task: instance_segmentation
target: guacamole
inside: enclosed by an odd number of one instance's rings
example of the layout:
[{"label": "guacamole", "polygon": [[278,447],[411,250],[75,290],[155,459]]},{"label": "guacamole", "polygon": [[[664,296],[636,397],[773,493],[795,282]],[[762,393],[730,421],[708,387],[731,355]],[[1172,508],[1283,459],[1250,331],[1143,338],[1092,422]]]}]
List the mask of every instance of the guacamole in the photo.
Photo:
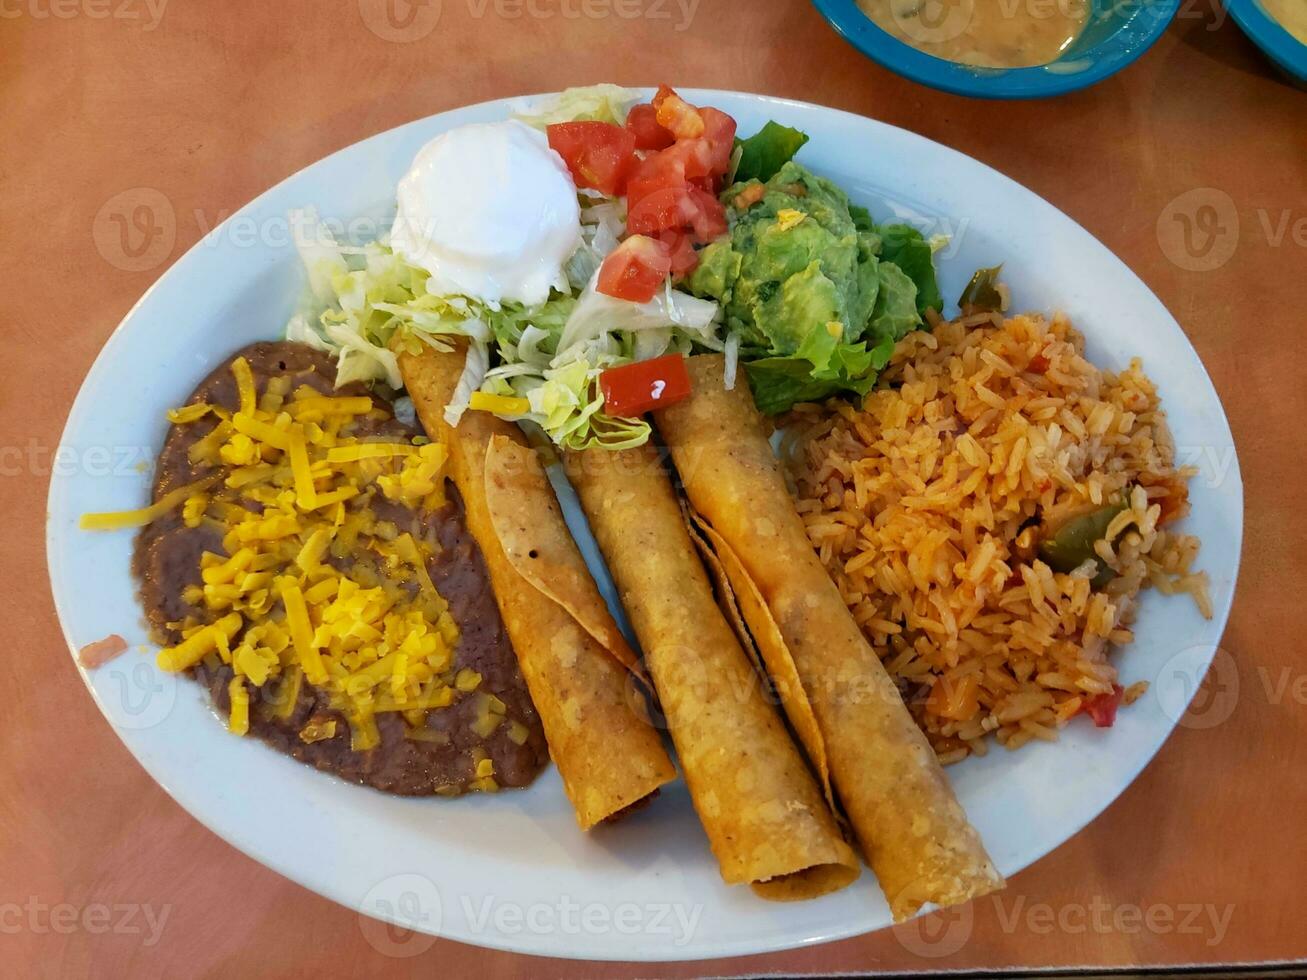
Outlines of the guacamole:
[{"label": "guacamole", "polygon": [[865,394],[891,354],[896,341],[921,324],[925,308],[941,308],[930,246],[917,231],[905,225],[875,226],[866,210],[852,205],[837,185],[790,160],[765,182],[755,179],[735,183],[722,194],[730,223],[730,237],[706,246],[687,285],[690,292],[721,302],[729,331],[741,337],[741,352],[759,408],[772,414],[799,402],[816,400],[844,390]]}]

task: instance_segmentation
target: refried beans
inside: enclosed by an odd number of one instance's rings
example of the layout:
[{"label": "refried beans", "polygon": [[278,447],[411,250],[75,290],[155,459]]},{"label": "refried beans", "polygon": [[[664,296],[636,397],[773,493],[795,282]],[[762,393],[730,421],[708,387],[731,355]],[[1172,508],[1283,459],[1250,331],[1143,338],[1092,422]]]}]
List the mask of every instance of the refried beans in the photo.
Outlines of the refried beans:
[{"label": "refried beans", "polygon": [[[447,503],[434,511],[416,510],[377,494],[366,504],[377,518],[432,544],[427,571],[459,630],[452,667],[481,675],[477,695],[492,695],[502,703],[504,720],[486,737],[473,727],[484,706],[471,692],[458,691],[450,705],[426,711],[425,730],[415,733],[398,710],[375,715],[380,744],[363,752],[353,750],[347,718],[333,706],[330,692],[303,682],[292,710],[273,711],[279,684],[274,679],[250,691],[248,734],[302,762],[346,780],[399,795],[456,795],[476,786],[479,764],[490,758],[497,786],[521,787],[530,783],[549,758],[543,733],[500,618],[479,550],[464,525],[462,503],[452,486],[446,486]],[[205,609],[186,600],[201,583],[201,557],[207,552],[225,557],[221,530],[208,522],[189,527],[178,508],[141,529],[134,548],[133,569],[154,640],[166,646],[181,642],[180,622],[206,621]],[[286,377],[291,391],[305,385],[326,396],[368,395],[360,385],[334,389],[334,365],[328,356],[299,343],[271,342],[254,344],[234,354],[201,383],[188,402],[237,411],[240,394],[230,366],[238,356],[247,360],[258,392],[264,392],[271,377]],[[191,423],[172,425],[158,459],[152,499],[215,473],[212,464],[191,462],[187,451],[214,428],[218,421],[212,414]],[[353,436],[409,442],[420,433],[397,420],[385,400],[373,398],[377,411],[359,421]],[[235,673],[231,666],[212,655],[187,671],[208,690],[216,711],[230,712],[229,684]],[[307,728],[330,731],[334,720],[334,735],[307,742],[300,735]],[[341,572],[348,570],[353,559],[348,555],[324,559]],[[280,614],[280,605],[269,611],[274,619]]]}]

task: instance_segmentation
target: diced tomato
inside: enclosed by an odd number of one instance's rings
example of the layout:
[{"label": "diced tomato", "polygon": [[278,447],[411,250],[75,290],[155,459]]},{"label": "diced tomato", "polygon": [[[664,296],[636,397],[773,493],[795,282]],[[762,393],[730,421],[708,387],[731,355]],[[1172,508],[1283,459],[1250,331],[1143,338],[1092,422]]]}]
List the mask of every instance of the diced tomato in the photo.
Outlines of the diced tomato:
[{"label": "diced tomato", "polygon": [[1164,526],[1187,515],[1190,509],[1188,498],[1188,490],[1185,484],[1169,487],[1170,492],[1165,496],[1157,498],[1155,502],[1159,505],[1160,513],[1158,521],[1159,526]]},{"label": "diced tomato", "polygon": [[1089,697],[1084,700],[1081,710],[1090,716],[1096,727],[1104,728],[1111,727],[1115,720],[1124,692],[1123,686],[1113,684],[1113,692],[1109,694],[1100,694]]},{"label": "diced tomato", "polygon": [[684,100],[667,86],[661,86],[653,101],[656,121],[672,133],[677,140],[701,137],[705,130],[705,122],[699,110]]},{"label": "diced tomato", "polygon": [[691,388],[683,354],[673,354],[605,370],[598,378],[604,399],[604,408],[610,416],[635,417],[656,409],[663,408],[680,401],[689,395]]},{"label": "diced tomato", "polygon": [[716,196],[692,184],[688,189],[689,199],[695,208],[690,220],[698,244],[707,244],[725,235],[729,230],[724,207]]},{"label": "diced tomato", "polygon": [[623,127],[593,120],[548,125],[547,132],[549,145],[562,157],[578,186],[596,189],[607,195],[614,196],[623,193],[628,175],[635,162],[636,139],[633,133]]},{"label": "diced tomato", "polygon": [[665,230],[682,228],[688,224],[693,216],[693,205],[689,200],[688,184],[680,187],[667,187],[648,193],[636,200],[628,197],[627,232],[634,234],[653,235]]},{"label": "diced tomato", "polygon": [[633,106],[629,112],[625,123],[626,127],[634,136],[636,148],[643,150],[660,150],[670,146],[675,142],[675,138],[671,132],[658,123],[654,106],[648,103],[640,103]]},{"label": "diced tomato", "polygon": [[635,234],[655,235],[661,232],[689,228],[696,243],[707,244],[725,235],[728,227],[724,208],[714,195],[694,185],[685,184],[679,188],[668,188],[648,194],[628,207],[627,230]]},{"label": "diced tomato", "polygon": [[746,187],[735,196],[733,203],[737,209],[744,210],[763,199],[766,192],[766,186],[760,183],[752,183]]},{"label": "diced tomato", "polygon": [[651,300],[672,270],[669,247],[662,242],[640,235],[634,235],[624,241],[606,257],[600,269],[596,288],[598,292],[621,299],[642,303]]},{"label": "diced tomato", "polygon": [[627,187],[628,204],[634,204],[649,193],[666,188],[681,189],[689,183],[704,181],[704,190],[712,187],[709,170],[710,156],[707,144],[702,140],[689,140],[680,142],[665,150],[649,155],[634,166]]},{"label": "diced tomato", "polygon": [[693,245],[691,237],[685,232],[678,230],[666,230],[659,233],[658,238],[668,250],[671,275],[676,278],[682,278],[690,274],[699,263],[699,256]]},{"label": "diced tomato", "polygon": [[704,138],[712,148],[712,159],[711,172],[716,176],[724,176],[730,168],[731,155],[734,149],[734,140],[737,128],[735,120],[725,112],[711,107],[701,107],[699,111],[705,123]]},{"label": "diced tomato", "polygon": [[[671,249],[673,275],[686,275],[699,262],[692,246],[711,242],[728,233],[725,209],[716,197],[729,168],[736,125],[730,115],[710,107],[699,109],[688,104],[666,85],[661,87],[651,103],[655,118],[651,121],[646,110],[628,114],[628,128],[664,127],[678,138],[671,145],[647,154],[633,165],[626,187],[628,212],[627,229],[630,234],[650,235],[667,243]],[[650,135],[636,138],[641,146],[658,136],[650,129]]]},{"label": "diced tomato", "polygon": [[680,187],[685,181],[683,171],[674,158],[664,158],[664,152],[652,154],[637,162],[633,167],[627,182],[626,198],[629,210],[647,196],[661,190]]},{"label": "diced tomato", "polygon": [[713,175],[714,150],[709,141],[703,138],[679,139],[674,145],[658,153],[658,161],[673,168],[673,171],[688,179],[704,178]]},{"label": "diced tomato", "polygon": [[122,637],[116,634],[111,634],[105,638],[86,645],[79,650],[79,661],[83,667],[90,669],[97,668],[117,657],[128,649],[128,645]]}]

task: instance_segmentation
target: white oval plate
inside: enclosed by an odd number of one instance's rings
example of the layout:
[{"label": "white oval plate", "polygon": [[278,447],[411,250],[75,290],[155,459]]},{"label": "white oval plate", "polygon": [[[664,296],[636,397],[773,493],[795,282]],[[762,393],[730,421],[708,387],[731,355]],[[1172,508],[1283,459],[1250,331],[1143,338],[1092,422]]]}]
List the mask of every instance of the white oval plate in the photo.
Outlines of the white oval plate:
[{"label": "white oval plate", "polygon": [[[153,667],[129,570],[132,533],[83,533],[75,526],[81,512],[142,506],[151,480],[145,469],[166,432],[165,409],[180,404],[202,377],[240,345],[278,337],[306,282],[284,224],[288,209],[310,205],[366,234],[388,226],[395,185],[418,148],[435,134],[460,124],[503,118],[518,102],[503,100],[451,111],[392,130],[335,153],[263,194],[187,253],[150,289],[111,337],[88,375],[70,413],[49,497],[47,549],[53,592],[70,651],[116,631],[135,645],[127,655],[83,677],[108,721],[147,771],[198,820],[251,857],[324,896],[373,916],[468,943],[546,955],[625,960],[688,959],[770,951],[867,932],[890,924],[889,912],[869,870],[851,889],[808,903],[776,905],[723,885],[681,782],[632,819],[585,835],[578,831],[555,770],[547,770],[530,790],[453,800],[403,800],[337,781],[248,740],[228,736],[195,684],[164,675]],[[954,787],[1002,872],[1010,876],[1067,840],[1114,800],[1148,762],[1181,717],[1221,638],[1233,594],[1241,539],[1242,487],[1231,435],[1218,396],[1180,327],[1145,285],[1101,244],[1046,201],[968,157],[907,132],[855,115],[802,103],[728,92],[693,91],[690,99],[729,111],[747,134],[771,117],[811,134],[800,160],[838,182],[881,221],[894,216],[955,237],[940,261],[943,294],[953,301],[975,267],[1003,262],[1018,308],[1065,310],[1087,335],[1090,355],[1101,367],[1122,368],[1137,354],[1160,387],[1183,459],[1199,465],[1186,529],[1203,537],[1200,565],[1211,573],[1215,619],[1204,621],[1187,598],[1146,594],[1134,643],[1119,659],[1125,681],[1150,680],[1152,690],[1104,732],[1077,721],[1056,744],[1035,744],[1011,755],[1000,748],[948,770]],[[363,918],[364,933],[384,952],[410,952],[399,933]]]}]

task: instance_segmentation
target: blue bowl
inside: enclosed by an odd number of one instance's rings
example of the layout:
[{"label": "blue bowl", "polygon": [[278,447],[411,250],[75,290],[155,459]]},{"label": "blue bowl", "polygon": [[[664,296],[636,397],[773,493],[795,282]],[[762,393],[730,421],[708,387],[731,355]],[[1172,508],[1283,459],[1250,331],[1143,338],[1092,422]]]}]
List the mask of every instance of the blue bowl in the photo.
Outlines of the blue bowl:
[{"label": "blue bowl", "polygon": [[1175,15],[1181,0],[1093,0],[1090,20],[1078,39],[1054,62],[1042,66],[1010,69],[980,68],[958,64],[928,55],[886,33],[861,11],[853,0],[812,0],[819,11],[838,32],[865,55],[890,70],[925,85],[963,96],[998,99],[1026,99],[1056,96],[1092,85],[1131,64],[1158,39]]},{"label": "blue bowl", "polygon": [[1226,0],[1226,8],[1244,32],[1264,53],[1273,63],[1300,86],[1307,86],[1307,46],[1298,40],[1268,15],[1257,0]]}]

